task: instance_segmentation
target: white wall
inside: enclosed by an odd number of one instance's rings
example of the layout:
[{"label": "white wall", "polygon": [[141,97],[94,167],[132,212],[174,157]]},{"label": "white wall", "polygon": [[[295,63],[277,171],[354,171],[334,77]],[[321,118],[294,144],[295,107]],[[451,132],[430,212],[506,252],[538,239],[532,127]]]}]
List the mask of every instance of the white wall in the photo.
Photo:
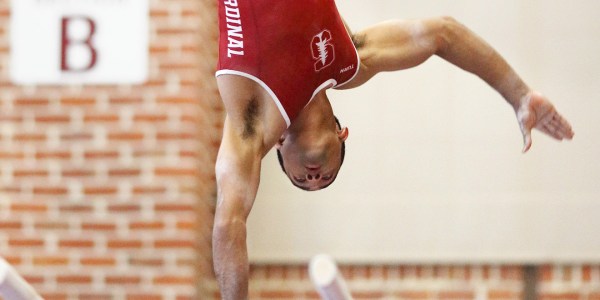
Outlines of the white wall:
[{"label": "white wall", "polygon": [[558,108],[573,124],[577,137],[571,142],[558,143],[536,131],[532,151],[524,155],[520,153],[522,142],[514,114],[504,100],[483,82],[436,57],[416,69],[381,75],[360,89],[329,92],[337,116],[350,130],[346,160],[335,184],[323,191],[308,193],[294,188],[282,174],[272,152],[265,160],[260,192],[249,221],[249,254],[253,261],[304,261],[315,253],[328,252],[340,260],[359,262],[470,262],[483,261],[502,262],[579,261],[600,260],[600,97],[600,0],[567,1],[559,0],[458,0],[450,1],[349,0],[337,2],[350,27],[355,30],[386,19],[451,15],[485,38],[507,59],[529,84],[549,96]]}]

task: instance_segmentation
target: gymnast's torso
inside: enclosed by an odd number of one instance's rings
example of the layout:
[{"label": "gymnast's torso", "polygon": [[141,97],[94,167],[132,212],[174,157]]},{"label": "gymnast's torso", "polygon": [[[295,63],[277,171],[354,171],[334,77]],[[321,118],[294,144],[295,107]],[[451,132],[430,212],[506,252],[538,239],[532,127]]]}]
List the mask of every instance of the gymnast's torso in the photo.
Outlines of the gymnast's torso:
[{"label": "gymnast's torso", "polygon": [[360,64],[357,52],[340,16],[333,0],[219,0],[219,58],[217,76],[226,74],[243,76],[254,81],[263,87],[273,99],[288,126],[291,122],[319,91],[328,88],[339,87],[350,81],[357,74]]}]

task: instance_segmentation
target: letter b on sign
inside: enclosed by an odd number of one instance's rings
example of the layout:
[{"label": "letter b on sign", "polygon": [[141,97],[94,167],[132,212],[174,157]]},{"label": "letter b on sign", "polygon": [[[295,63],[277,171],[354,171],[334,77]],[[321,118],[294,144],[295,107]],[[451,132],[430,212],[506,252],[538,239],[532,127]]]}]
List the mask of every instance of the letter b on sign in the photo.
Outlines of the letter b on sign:
[{"label": "letter b on sign", "polygon": [[96,22],[91,18],[83,16],[70,16],[66,17],[62,17],[61,24],[61,70],[64,72],[82,72],[90,70],[96,65],[98,57],[98,52],[93,43],[93,38],[96,31]]},{"label": "letter b on sign", "polygon": [[148,79],[149,51],[149,0],[11,0],[10,5],[10,81],[16,84],[35,85],[42,84],[59,85],[82,84],[142,84]]}]

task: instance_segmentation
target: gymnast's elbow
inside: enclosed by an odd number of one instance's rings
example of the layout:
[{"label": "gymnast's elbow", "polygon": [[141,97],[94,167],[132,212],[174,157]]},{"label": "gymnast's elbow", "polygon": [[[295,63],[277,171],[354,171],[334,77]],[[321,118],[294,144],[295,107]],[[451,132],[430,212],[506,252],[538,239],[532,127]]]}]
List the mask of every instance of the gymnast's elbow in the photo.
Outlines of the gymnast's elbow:
[{"label": "gymnast's elbow", "polygon": [[445,51],[455,43],[457,43],[463,39],[464,39],[468,30],[465,26],[453,17],[449,16],[441,16],[434,18],[432,27],[435,34],[435,39],[438,51]]}]

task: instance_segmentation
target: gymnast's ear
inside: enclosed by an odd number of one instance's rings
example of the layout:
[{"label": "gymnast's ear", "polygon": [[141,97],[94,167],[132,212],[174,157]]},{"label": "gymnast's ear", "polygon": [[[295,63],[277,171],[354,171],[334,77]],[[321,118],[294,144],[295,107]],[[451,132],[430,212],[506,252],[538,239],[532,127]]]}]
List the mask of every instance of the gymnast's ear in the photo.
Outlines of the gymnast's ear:
[{"label": "gymnast's ear", "polygon": [[275,146],[275,147],[278,151],[282,146],[284,141],[285,141],[285,137],[282,135],[279,139]]},{"label": "gymnast's ear", "polygon": [[339,138],[341,142],[343,142],[348,138],[349,132],[348,128],[346,127],[342,127],[342,128],[337,130],[338,138]]}]

